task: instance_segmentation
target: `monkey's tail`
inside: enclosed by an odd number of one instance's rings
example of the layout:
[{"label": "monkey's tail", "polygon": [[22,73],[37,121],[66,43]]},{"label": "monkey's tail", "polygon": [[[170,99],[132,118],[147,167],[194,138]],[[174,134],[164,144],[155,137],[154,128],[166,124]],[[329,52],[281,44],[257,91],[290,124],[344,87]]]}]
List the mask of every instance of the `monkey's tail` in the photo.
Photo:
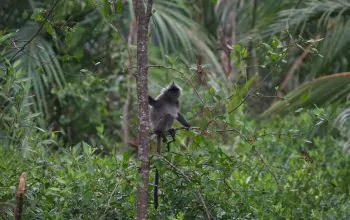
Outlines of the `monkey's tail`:
[{"label": "monkey's tail", "polygon": [[159,177],[159,173],[157,169],[156,170],[155,174],[154,187],[154,208],[157,209],[158,207],[158,189]]},{"label": "monkey's tail", "polygon": [[[158,207],[158,192],[159,176],[159,172],[157,168],[156,167],[154,182],[154,208],[157,209]],[[161,136],[159,135],[157,135],[157,155],[160,156],[161,150]]]}]

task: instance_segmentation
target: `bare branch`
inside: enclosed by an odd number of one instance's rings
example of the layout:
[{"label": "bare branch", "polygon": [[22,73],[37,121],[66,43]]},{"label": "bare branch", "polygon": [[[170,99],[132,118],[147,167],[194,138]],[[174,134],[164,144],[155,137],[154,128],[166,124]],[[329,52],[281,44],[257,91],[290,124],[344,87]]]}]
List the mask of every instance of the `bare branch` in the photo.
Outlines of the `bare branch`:
[{"label": "bare branch", "polygon": [[239,108],[247,99],[247,98],[249,95],[249,93],[247,93],[245,97],[244,97],[242,101],[241,99],[241,102],[237,105],[239,106],[237,106],[232,110],[228,112],[229,114],[233,112]]}]

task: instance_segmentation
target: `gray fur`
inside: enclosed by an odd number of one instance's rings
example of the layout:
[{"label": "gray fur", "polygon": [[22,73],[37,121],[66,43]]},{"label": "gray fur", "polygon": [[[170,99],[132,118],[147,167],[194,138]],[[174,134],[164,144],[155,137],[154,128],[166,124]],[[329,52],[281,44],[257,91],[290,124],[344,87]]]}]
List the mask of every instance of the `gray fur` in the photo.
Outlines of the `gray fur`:
[{"label": "gray fur", "polygon": [[151,106],[150,111],[150,119],[152,131],[156,134],[161,135],[159,134],[165,135],[163,134],[172,128],[173,123],[175,119],[179,121],[184,127],[189,127],[189,125],[179,112],[179,98],[181,94],[181,88],[174,83],[173,83],[164,90],[162,92],[156,99],[149,97],[149,102]]}]

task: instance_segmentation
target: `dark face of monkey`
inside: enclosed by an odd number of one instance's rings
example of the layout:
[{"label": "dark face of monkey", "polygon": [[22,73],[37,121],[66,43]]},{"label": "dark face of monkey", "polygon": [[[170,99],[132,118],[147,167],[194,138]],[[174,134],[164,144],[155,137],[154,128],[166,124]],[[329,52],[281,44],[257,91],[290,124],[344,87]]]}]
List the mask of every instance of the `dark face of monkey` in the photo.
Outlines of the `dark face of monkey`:
[{"label": "dark face of monkey", "polygon": [[177,101],[181,94],[181,91],[179,87],[174,83],[173,83],[166,89],[167,90],[163,93],[170,99],[168,100]]},{"label": "dark face of monkey", "polygon": [[169,88],[168,91],[172,93],[178,97],[179,97],[181,92],[178,86],[173,83],[172,83]]}]

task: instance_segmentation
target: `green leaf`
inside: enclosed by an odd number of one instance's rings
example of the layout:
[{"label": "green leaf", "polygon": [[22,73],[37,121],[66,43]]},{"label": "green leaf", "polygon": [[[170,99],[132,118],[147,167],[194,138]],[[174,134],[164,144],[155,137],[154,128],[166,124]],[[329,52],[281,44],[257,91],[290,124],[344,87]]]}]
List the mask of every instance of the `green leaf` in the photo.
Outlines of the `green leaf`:
[{"label": "green leaf", "polygon": [[54,33],[54,30],[51,24],[49,23],[45,23],[45,25],[44,26],[46,31],[51,35],[55,34]]},{"label": "green leaf", "polygon": [[14,36],[14,33],[10,33],[5,35],[0,37],[0,42],[1,44],[4,40],[5,41],[10,38]]},{"label": "green leaf", "polygon": [[57,176],[56,181],[61,184],[66,184],[66,181],[59,177],[58,178]]},{"label": "green leaf", "polygon": [[121,14],[123,11],[123,4],[121,0],[117,0],[117,10],[116,10],[118,14]]}]

